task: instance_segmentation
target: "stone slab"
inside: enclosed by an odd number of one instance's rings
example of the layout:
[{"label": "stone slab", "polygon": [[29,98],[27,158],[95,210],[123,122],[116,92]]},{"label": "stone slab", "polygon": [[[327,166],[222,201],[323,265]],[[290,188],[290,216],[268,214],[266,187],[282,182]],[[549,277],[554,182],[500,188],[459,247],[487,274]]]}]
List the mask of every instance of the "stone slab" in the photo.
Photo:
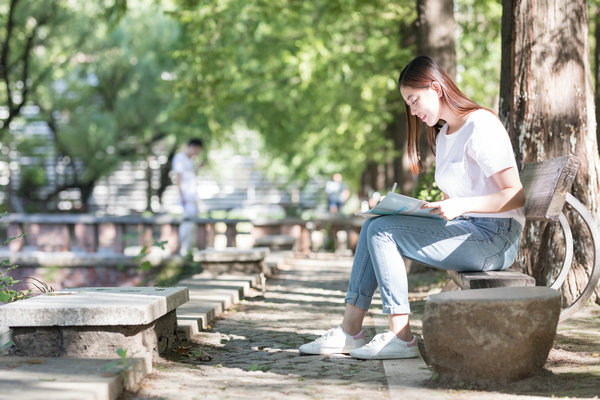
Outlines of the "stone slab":
[{"label": "stone slab", "polygon": [[223,249],[207,249],[194,251],[193,255],[194,261],[198,262],[219,263],[246,262],[259,262],[264,260],[269,254],[269,248],[257,247],[250,249],[227,248]]},{"label": "stone slab", "polygon": [[273,272],[281,267],[286,264],[286,260],[294,257],[294,252],[287,250],[281,250],[277,251],[270,251],[269,255],[265,259],[266,263]]},{"label": "stone slab", "polygon": [[250,287],[256,286],[261,280],[253,275],[251,279],[242,280],[238,278],[243,275],[238,275],[237,279],[218,278],[214,279],[210,278],[195,278],[183,280],[177,283],[180,286],[187,287],[190,293],[190,299],[194,294],[203,293],[214,289],[221,290],[231,290],[236,292],[240,297],[245,295],[248,291]]},{"label": "stone slab", "polygon": [[256,238],[254,242],[255,246],[260,247],[267,247],[271,250],[277,251],[284,250],[289,250],[293,249],[296,243],[296,238],[290,235],[267,235]]},{"label": "stone slab", "polygon": [[117,366],[112,366],[115,360],[110,358],[99,359],[63,358],[41,358],[0,356],[0,398],[7,399],[50,400],[113,400],[118,399],[124,388],[134,390],[139,382],[147,373],[143,359],[128,358],[128,368],[121,374]]},{"label": "stone slab", "polygon": [[558,291],[545,287],[504,287],[499,288],[444,292],[430,296],[426,303],[423,319],[423,333],[426,355],[433,370],[437,372],[442,380],[471,383],[504,383],[524,378],[543,367],[553,343],[561,307],[561,297]]},{"label": "stone slab", "polygon": [[466,272],[448,271],[449,274],[454,281],[463,289],[472,289],[497,287],[520,286],[535,286],[535,278],[515,270],[507,270],[503,271]]},{"label": "stone slab", "polygon": [[67,289],[44,295],[34,297],[0,306],[0,326],[19,327],[67,326],[103,326],[144,325],[152,322],[183,304],[189,299],[189,290],[184,287],[161,288],[157,287],[106,287],[102,288],[87,288]]},{"label": "stone slab", "polygon": [[216,275],[209,272],[204,272],[178,282],[178,286],[188,287],[190,300],[185,304],[177,308],[177,321],[178,329],[188,337],[192,337],[203,329],[207,329],[212,322],[229,307],[237,302],[248,293],[251,287],[257,287],[261,281],[258,274],[239,275],[235,274]]},{"label": "stone slab", "polygon": [[57,252],[49,251],[27,250],[19,252],[13,252],[6,250],[0,250],[0,259],[4,260],[8,260],[10,264],[24,266],[59,267],[80,267],[84,266],[107,267],[115,267],[119,266],[132,267],[139,267],[140,261],[134,256],[108,252],[89,253],[85,252],[77,252],[61,251]]},{"label": "stone slab", "polygon": [[223,302],[219,301],[199,300],[192,300],[177,310],[177,324],[178,328],[183,329],[187,338],[191,337],[204,329],[208,329],[209,325],[224,311],[223,306]]}]

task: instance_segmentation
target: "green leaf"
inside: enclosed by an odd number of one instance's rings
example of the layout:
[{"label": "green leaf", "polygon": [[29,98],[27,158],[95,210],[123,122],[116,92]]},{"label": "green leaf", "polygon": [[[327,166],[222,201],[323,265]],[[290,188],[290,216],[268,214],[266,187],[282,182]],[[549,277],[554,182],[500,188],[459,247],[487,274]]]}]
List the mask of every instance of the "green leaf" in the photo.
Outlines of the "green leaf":
[{"label": "green leaf", "polygon": [[152,263],[151,265],[150,261],[145,261],[140,264],[140,269],[143,271],[147,271],[151,269],[152,267]]},{"label": "green leaf", "polygon": [[156,241],[154,244],[154,246],[161,248],[163,250],[165,249],[165,245],[168,243],[168,240],[163,240],[165,241]]},{"label": "green leaf", "polygon": [[25,236],[25,233],[22,233],[14,237],[11,237],[5,240],[4,243],[5,244],[7,244],[14,240],[21,238]]},{"label": "green leaf", "polygon": [[5,303],[6,303],[10,302],[12,298],[11,298],[10,294],[8,294],[4,292],[0,292],[0,302]]},{"label": "green leaf", "polygon": [[127,354],[127,350],[126,349],[118,348],[116,351],[117,355],[123,359],[126,358]]},{"label": "green leaf", "polygon": [[143,246],[138,254],[135,259],[136,261],[140,261],[143,258],[148,254],[148,248],[147,246]]}]

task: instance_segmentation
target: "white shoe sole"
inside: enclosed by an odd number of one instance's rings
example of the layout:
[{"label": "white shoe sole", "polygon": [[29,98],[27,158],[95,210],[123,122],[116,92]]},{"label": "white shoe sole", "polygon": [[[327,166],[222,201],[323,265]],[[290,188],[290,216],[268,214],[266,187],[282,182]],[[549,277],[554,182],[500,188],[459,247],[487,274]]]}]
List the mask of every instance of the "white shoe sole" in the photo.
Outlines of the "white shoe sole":
[{"label": "white shoe sole", "polygon": [[355,352],[351,351],[349,354],[353,357],[359,359],[367,360],[371,359],[375,360],[398,359],[406,359],[415,358],[419,357],[419,352],[414,353],[392,354],[366,354],[359,352]]},{"label": "white shoe sole", "polygon": [[[321,355],[340,354],[344,354],[348,355],[351,351],[357,349],[355,348],[322,348],[317,351],[311,352],[313,351],[304,351],[300,349],[299,348],[299,353],[302,355]],[[361,347],[356,347],[359,348]]]}]

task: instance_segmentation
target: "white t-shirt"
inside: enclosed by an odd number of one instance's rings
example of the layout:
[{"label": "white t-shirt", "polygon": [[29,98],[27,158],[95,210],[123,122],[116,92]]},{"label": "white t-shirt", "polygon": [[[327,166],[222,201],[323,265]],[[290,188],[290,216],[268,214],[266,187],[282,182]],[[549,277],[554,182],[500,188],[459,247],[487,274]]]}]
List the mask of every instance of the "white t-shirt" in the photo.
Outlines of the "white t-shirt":
[{"label": "white t-shirt", "polygon": [[[439,188],[451,198],[456,197],[462,197],[481,196],[497,192],[499,189],[491,179],[492,175],[509,167],[517,168],[512,146],[506,130],[500,120],[493,114],[486,110],[480,109],[469,114],[467,120],[460,129],[447,136],[448,124],[443,126],[436,139],[436,164],[435,179]],[[513,218],[523,226],[526,224],[523,207],[506,212],[498,213],[469,213],[464,215],[474,217]]]},{"label": "white t-shirt", "polygon": [[172,170],[176,173],[181,175],[181,189],[183,193],[183,196],[186,202],[195,202],[197,190],[196,189],[197,182],[196,181],[195,167],[191,159],[184,153],[180,152],[175,155],[172,162]]}]

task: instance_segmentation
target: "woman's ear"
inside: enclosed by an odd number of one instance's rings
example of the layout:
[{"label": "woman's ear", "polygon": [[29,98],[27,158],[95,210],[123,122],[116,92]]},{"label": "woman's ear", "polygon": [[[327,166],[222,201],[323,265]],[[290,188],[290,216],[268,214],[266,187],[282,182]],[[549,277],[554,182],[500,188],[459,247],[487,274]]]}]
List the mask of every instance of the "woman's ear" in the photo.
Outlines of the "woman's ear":
[{"label": "woman's ear", "polygon": [[438,97],[442,97],[443,93],[441,85],[437,81],[433,81],[431,84],[431,88],[437,93]]}]

